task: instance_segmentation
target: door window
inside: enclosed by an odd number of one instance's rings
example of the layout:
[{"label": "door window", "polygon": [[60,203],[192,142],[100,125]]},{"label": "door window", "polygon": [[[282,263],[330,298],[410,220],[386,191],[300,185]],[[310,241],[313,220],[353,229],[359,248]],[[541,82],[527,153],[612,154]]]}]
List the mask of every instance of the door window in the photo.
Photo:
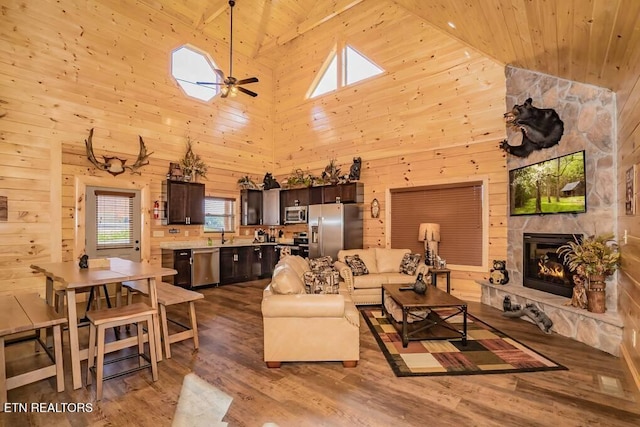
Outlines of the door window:
[{"label": "door window", "polygon": [[139,191],[130,191],[92,187],[87,187],[86,252],[91,257],[120,257],[137,261],[140,261],[140,215],[135,213],[140,211],[140,196]]}]

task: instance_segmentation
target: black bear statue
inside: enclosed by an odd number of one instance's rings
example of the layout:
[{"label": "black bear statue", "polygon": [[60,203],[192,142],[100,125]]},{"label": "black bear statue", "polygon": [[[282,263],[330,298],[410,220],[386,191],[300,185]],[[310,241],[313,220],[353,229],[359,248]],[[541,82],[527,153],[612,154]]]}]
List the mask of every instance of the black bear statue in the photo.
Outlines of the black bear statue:
[{"label": "black bear statue", "polygon": [[504,150],[508,153],[520,157],[528,157],[531,152],[551,147],[557,144],[563,135],[564,129],[564,124],[555,110],[551,109],[540,109],[532,106],[532,99],[528,98],[522,105],[515,105],[512,110],[504,115],[507,124],[521,131],[522,135],[522,145],[510,145],[506,139],[500,144],[500,148]]},{"label": "black bear statue", "polygon": [[263,188],[264,190],[268,190],[278,188],[282,187],[281,186],[273,176],[272,173],[266,173],[263,180],[263,184],[264,184]]},{"label": "black bear statue", "polygon": [[350,172],[348,177],[349,181],[357,181],[360,179],[361,167],[362,162],[361,157],[357,157],[353,158],[353,164],[351,165]]},{"label": "black bear statue", "polygon": [[506,269],[506,261],[502,260],[493,260],[493,267],[490,271],[489,283],[495,284],[499,284],[506,285],[509,281],[509,275]]}]

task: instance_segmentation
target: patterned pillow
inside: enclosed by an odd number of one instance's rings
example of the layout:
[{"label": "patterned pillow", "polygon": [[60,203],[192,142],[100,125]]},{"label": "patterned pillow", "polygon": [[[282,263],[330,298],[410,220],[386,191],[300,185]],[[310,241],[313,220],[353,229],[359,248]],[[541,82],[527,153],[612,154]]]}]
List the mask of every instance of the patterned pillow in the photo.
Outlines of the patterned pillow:
[{"label": "patterned pillow", "polygon": [[358,254],[351,256],[345,256],[345,261],[352,271],[353,276],[357,276],[369,274],[369,272],[364,262],[360,258]]},{"label": "patterned pillow", "polygon": [[327,268],[332,268],[333,262],[331,256],[326,256],[322,257],[313,259],[309,259],[309,266],[312,271],[319,271],[323,270]]},{"label": "patterned pillow", "polygon": [[400,265],[399,272],[410,275],[415,275],[421,256],[420,254],[405,254],[402,260]]},{"label": "patterned pillow", "polygon": [[306,292],[312,294],[339,294],[339,275],[338,271],[332,268],[324,268],[326,269],[315,271],[311,271],[304,273],[303,280],[304,280]]}]

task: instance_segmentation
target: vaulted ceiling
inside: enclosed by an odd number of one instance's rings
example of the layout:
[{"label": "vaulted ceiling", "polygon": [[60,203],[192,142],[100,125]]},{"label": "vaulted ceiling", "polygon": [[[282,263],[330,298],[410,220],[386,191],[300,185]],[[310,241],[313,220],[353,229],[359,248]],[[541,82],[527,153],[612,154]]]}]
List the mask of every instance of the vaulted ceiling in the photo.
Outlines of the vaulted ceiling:
[{"label": "vaulted ceiling", "polygon": [[[618,90],[622,81],[632,79],[634,85],[640,72],[640,1],[636,0],[237,0],[234,12],[234,50],[250,58],[257,58],[273,64],[288,43],[352,8],[366,8],[368,3],[391,2],[405,8],[425,21],[501,63],[549,74],[568,79]],[[202,32],[205,36],[229,42],[229,0],[138,0],[142,3]]]}]

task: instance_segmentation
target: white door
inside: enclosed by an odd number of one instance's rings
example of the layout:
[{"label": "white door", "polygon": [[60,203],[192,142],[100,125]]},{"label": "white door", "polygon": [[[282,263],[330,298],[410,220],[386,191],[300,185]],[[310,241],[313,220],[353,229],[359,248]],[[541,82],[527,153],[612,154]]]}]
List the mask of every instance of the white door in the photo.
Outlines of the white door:
[{"label": "white door", "polygon": [[139,262],[141,258],[140,253],[141,240],[140,191],[113,188],[93,187],[87,186],[86,193],[86,253],[90,258],[119,257]]}]

